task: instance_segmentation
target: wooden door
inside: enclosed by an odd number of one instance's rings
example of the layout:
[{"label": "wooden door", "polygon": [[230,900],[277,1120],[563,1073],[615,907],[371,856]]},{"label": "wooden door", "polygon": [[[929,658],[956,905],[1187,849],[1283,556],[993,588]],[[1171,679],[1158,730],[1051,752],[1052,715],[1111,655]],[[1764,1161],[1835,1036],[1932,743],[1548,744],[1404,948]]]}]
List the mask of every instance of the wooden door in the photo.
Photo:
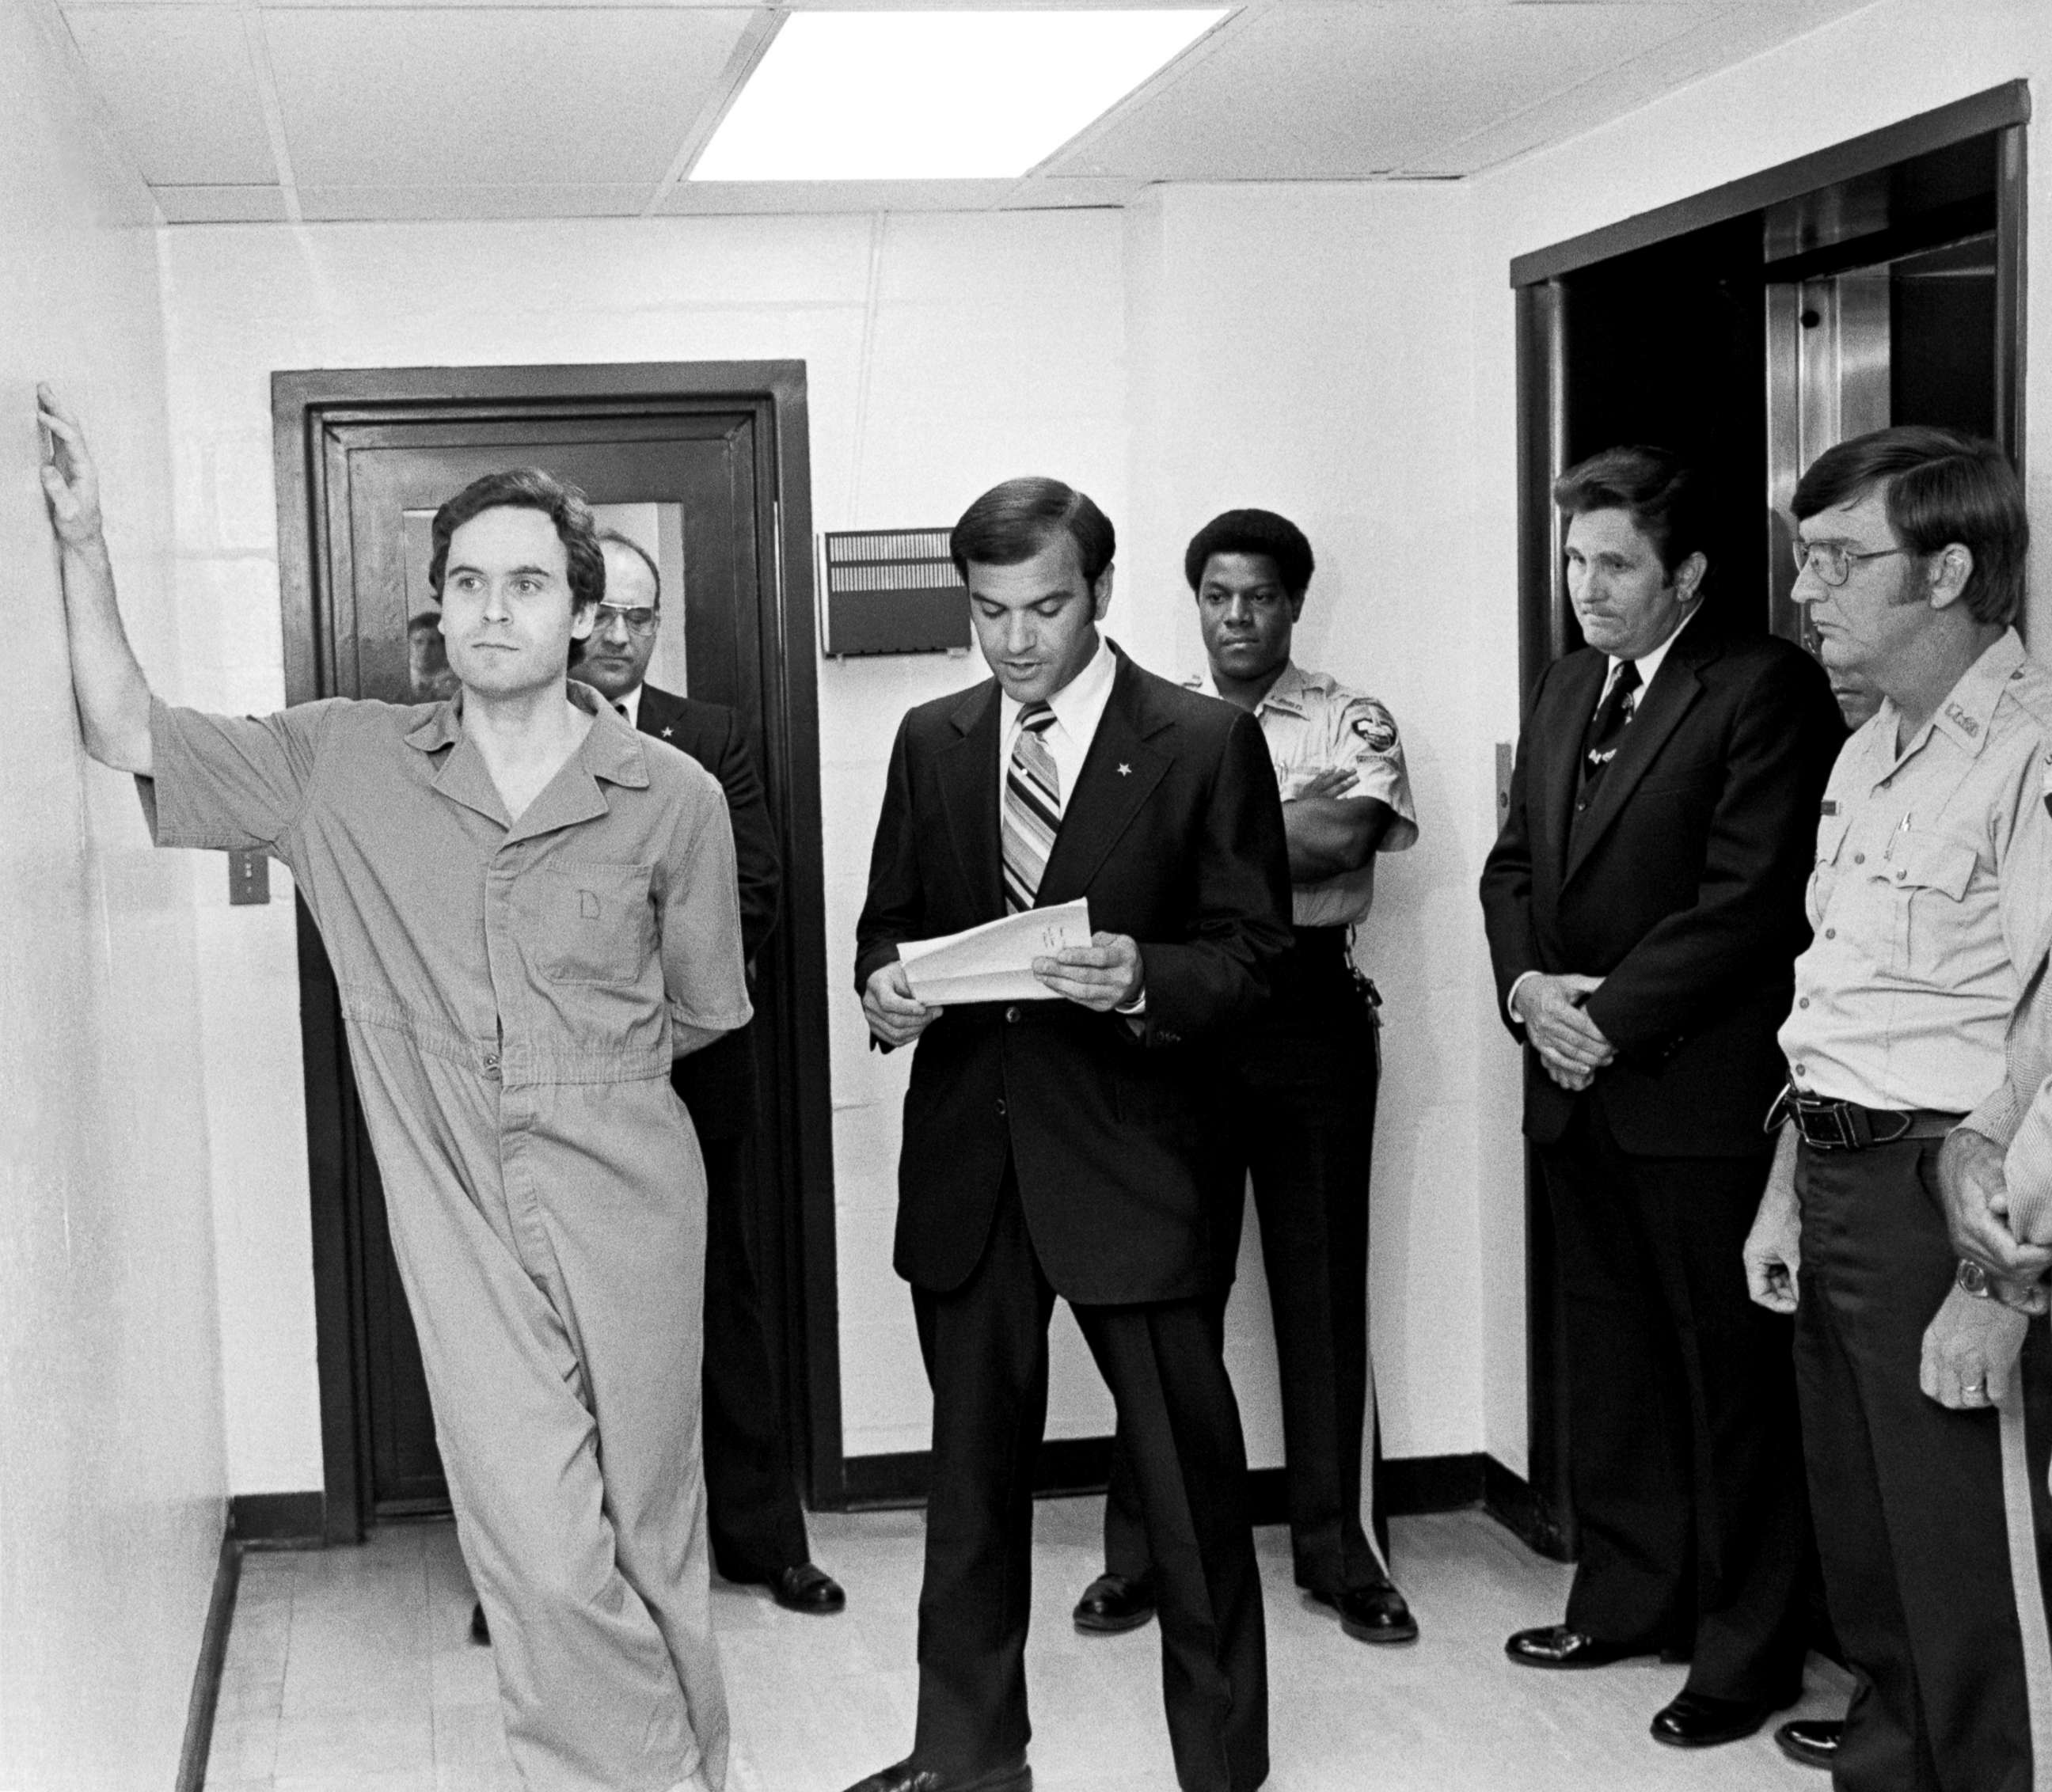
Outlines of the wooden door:
[{"label": "wooden door", "polygon": [[[781,486],[788,483],[774,412],[748,398],[723,404],[716,394],[630,408],[597,397],[570,405],[531,392],[526,402],[413,404],[339,407],[313,422],[302,392],[292,393],[292,430],[311,462],[303,491],[307,576],[302,635],[311,660],[293,694],[411,700],[406,632],[425,595],[425,521],[444,499],[480,475],[521,465],[537,466],[582,489],[602,515],[617,506],[660,518],[679,564],[665,573],[664,632],[683,633],[683,693],[736,709],[762,768],[786,871],[785,920],[759,961],[756,1000],[765,1102],[754,1193],[773,1361],[793,1417],[794,1473],[805,1473],[816,1414],[832,1415],[837,1470],[837,1375],[828,1327],[809,1322],[807,1292],[832,1288],[832,1234],[816,1223],[826,1170],[824,1065],[810,1074],[801,1017],[824,1008],[819,953],[820,871],[811,628],[792,629],[792,593],[783,589]],[[332,975],[304,911],[300,931],[327,1472],[327,1535],[341,1541],[379,1519],[445,1511],[448,1501],[414,1331],[393,1258],[382,1188],[335,1015]],[[583,369],[504,370],[497,382],[517,385],[519,373],[575,378]],[[289,544],[283,544],[291,658],[293,587]],[[433,373],[354,377],[428,385]],[[351,376],[280,376],[316,384]]]}]

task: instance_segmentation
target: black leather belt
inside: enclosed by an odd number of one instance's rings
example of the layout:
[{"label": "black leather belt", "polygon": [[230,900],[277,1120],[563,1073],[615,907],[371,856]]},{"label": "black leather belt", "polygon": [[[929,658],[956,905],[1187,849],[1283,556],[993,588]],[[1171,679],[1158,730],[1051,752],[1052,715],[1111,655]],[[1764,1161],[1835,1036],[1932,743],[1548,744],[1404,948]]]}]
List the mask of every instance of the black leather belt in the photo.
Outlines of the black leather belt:
[{"label": "black leather belt", "polygon": [[1964,1115],[1929,1110],[1880,1110],[1850,1102],[1807,1095],[1786,1085],[1770,1109],[1764,1130],[1775,1133],[1784,1121],[1793,1124],[1804,1144],[1817,1151],[1858,1151],[1895,1143],[1942,1137],[1959,1125]]}]

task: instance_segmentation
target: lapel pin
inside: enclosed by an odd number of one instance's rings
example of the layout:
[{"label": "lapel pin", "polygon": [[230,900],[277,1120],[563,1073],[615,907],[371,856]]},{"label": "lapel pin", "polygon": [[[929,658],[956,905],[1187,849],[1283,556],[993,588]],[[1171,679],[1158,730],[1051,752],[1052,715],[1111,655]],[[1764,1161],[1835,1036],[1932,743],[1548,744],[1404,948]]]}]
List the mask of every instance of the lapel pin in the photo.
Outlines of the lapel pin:
[{"label": "lapel pin", "polygon": [[673,726],[665,726],[660,731],[661,738],[667,739],[672,738],[673,732]]},{"label": "lapel pin", "polygon": [[1118,774],[1122,777],[1130,776],[1132,769],[1130,764],[1122,762],[1118,767]]}]

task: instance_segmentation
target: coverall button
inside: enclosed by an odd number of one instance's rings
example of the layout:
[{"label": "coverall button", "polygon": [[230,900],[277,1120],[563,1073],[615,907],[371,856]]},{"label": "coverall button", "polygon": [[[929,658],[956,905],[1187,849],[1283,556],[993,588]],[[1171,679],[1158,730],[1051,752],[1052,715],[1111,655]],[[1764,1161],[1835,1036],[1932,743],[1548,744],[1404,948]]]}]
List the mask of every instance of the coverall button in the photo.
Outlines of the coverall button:
[{"label": "coverall button", "polygon": [[1806,996],[1799,998],[1798,1007],[1801,1009],[1807,1009],[1810,1004],[1809,999]]},{"label": "coverall button", "polygon": [[1865,864],[1865,855],[1863,851],[1856,851],[1854,856],[1854,863],[1857,865]]}]

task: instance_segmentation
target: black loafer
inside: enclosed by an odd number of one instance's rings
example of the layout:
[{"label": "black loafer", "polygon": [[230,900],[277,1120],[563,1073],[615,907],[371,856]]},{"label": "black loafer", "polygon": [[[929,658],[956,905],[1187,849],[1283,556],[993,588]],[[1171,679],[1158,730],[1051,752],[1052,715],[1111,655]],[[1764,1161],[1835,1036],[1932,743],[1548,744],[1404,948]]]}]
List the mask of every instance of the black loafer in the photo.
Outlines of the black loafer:
[{"label": "black loafer", "polygon": [[1338,1613],[1344,1633],[1355,1639],[1373,1644],[1401,1644],[1416,1641],[1420,1629],[1403,1595],[1392,1584],[1385,1582],[1378,1585],[1346,1589],[1334,1595],[1314,1590],[1310,1598]]},{"label": "black loafer", "polygon": [[1151,1581],[1107,1572],[1091,1583],[1073,1610],[1074,1622],[1079,1632],[1102,1634],[1122,1633],[1144,1626],[1156,1615],[1156,1597]]},{"label": "black loafer", "polygon": [[1773,1739],[1785,1755],[1799,1763],[1828,1770],[1832,1768],[1839,1751],[1844,1728],[1843,1720],[1813,1719],[1791,1720],[1777,1727]]},{"label": "black loafer", "polygon": [[480,1645],[490,1646],[491,1638],[488,1622],[480,1602],[474,1604],[469,1626],[469,1637],[472,1643]]},{"label": "black loafer", "polygon": [[1718,1746],[1753,1735],[1779,1706],[1763,1702],[1720,1699],[1685,1690],[1655,1716],[1649,1729],[1655,1739],[1670,1746],[1691,1748]]},{"label": "black loafer", "polygon": [[965,1776],[946,1774],[937,1770],[917,1768],[909,1759],[885,1768],[860,1780],[847,1789],[847,1792],[1031,1792],[1032,1778],[1030,1767],[1022,1759],[1005,1766],[986,1770]]},{"label": "black loafer", "polygon": [[1561,1624],[1522,1630],[1513,1634],[1506,1642],[1506,1652],[1510,1659],[1522,1665],[1555,1669],[1588,1669],[1608,1665],[1643,1652],[1629,1646],[1609,1643]]},{"label": "black loafer", "polygon": [[785,1609],[810,1615],[831,1615],[842,1612],[847,1602],[844,1590],[834,1579],[809,1562],[783,1569],[768,1583],[776,1603]]}]

